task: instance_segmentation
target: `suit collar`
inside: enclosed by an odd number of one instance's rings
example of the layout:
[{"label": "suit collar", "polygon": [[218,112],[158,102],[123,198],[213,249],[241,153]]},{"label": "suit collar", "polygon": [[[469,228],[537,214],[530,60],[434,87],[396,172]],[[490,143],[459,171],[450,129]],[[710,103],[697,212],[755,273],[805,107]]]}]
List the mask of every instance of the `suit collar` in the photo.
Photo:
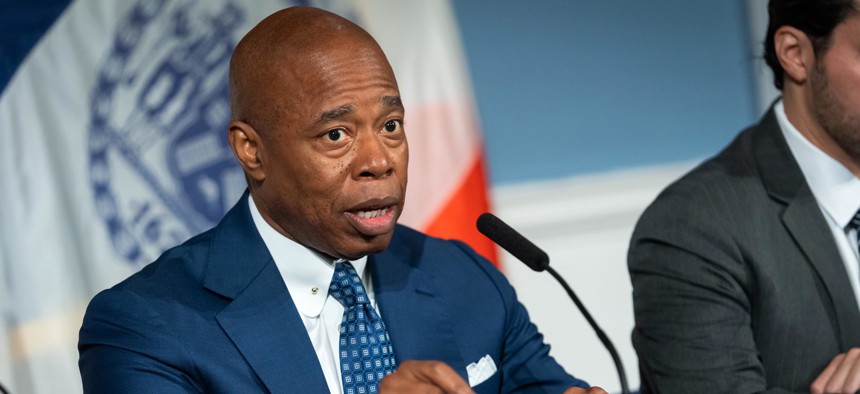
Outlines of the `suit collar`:
[{"label": "suit collar", "polygon": [[420,265],[425,259],[424,253],[426,237],[404,237],[405,230],[399,225],[390,245],[384,252],[370,256],[369,263],[373,280],[375,296],[382,318],[390,335],[397,362],[408,360],[435,360],[445,362],[457,371],[464,379],[468,379],[463,356],[458,347],[453,324],[447,311],[443,293],[438,290],[436,278],[422,270]]},{"label": "suit collar", "polygon": [[823,283],[832,307],[828,312],[838,333],[842,350],[860,345],[860,331],[855,329],[860,326],[860,311],[840,255],[829,227],[822,214],[821,210],[788,146],[779,126],[772,106],[762,119],[753,135],[753,147],[756,163],[764,186],[771,197],[785,206],[782,216],[783,224],[803,252]]},{"label": "suit collar", "polygon": [[[318,294],[309,290],[313,288],[327,289],[331,283],[335,268],[335,262],[329,257],[315,251],[281,234],[264,219],[255,204],[253,198],[249,196],[247,204],[255,227],[269,252],[297,308],[302,315],[313,318],[319,317],[326,303],[326,291]],[[367,263],[367,258],[363,257],[350,262],[360,277],[364,278],[364,274]]]},{"label": "suit collar", "polygon": [[782,134],[772,105],[762,118],[753,137],[753,147],[755,160],[764,185],[769,195],[780,202],[787,203],[800,193],[810,192],[801,170],[794,158]]},{"label": "suit collar", "polygon": [[226,215],[215,229],[210,245],[209,258],[203,287],[232,301],[214,317],[238,349],[270,392],[326,392],[328,388],[317,358],[303,323],[276,266],[255,227],[250,214],[246,192],[240,200]]},{"label": "suit collar", "polygon": [[795,159],[805,176],[806,181],[817,201],[824,211],[839,227],[844,229],[851,221],[860,207],[860,180],[848,168],[812,143],[789,121],[785,113],[784,106],[780,101],[774,105],[774,111],[783,135]]},{"label": "suit collar", "polygon": [[252,220],[248,204],[248,191],[246,191],[236,204],[227,213],[219,224],[215,227],[209,249],[209,258],[204,281],[205,288],[227,298],[233,299],[250,284],[266,265],[271,263],[271,257]]}]

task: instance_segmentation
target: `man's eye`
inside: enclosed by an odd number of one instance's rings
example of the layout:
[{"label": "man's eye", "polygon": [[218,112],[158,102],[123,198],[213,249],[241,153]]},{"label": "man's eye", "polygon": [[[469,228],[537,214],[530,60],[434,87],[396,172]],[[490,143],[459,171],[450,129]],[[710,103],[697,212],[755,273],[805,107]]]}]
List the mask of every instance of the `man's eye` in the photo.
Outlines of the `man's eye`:
[{"label": "man's eye", "polygon": [[384,126],[384,129],[389,132],[394,132],[398,130],[401,126],[401,121],[397,120],[391,120],[387,122],[386,122]]},{"label": "man's eye", "polygon": [[327,132],[326,137],[328,139],[331,141],[339,141],[344,138],[344,131],[341,129],[334,129]]}]

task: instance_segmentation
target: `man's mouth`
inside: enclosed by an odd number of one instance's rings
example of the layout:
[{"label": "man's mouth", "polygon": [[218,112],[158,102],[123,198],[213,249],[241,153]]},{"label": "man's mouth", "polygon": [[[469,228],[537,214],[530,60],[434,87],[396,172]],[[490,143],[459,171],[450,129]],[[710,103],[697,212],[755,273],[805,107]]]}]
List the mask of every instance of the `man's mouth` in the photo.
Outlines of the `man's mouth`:
[{"label": "man's mouth", "polygon": [[352,209],[345,212],[346,217],[355,229],[364,236],[377,236],[392,232],[396,223],[397,199],[393,198],[387,198],[385,199],[376,199],[367,201],[358,205]]}]

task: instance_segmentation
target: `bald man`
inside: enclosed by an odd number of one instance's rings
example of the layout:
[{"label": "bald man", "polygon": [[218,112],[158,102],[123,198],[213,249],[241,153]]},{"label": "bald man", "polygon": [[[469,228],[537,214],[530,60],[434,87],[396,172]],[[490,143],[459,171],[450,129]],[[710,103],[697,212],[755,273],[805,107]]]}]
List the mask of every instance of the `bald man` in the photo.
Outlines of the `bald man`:
[{"label": "bald man", "polygon": [[238,393],[263,392],[282,393],[468,392],[603,393],[599,388],[584,390],[585,383],[570,376],[549,355],[549,349],[504,277],[492,265],[461,242],[438,240],[396,224],[404,204],[408,151],[403,122],[404,110],[393,71],[377,43],[361,28],[338,16],[318,9],[297,7],[276,12],[251,30],[235,48],[230,69],[232,121],[228,131],[229,142],[247,178],[248,190],[217,226],[168,251],[137,274],[93,298],[79,335],[80,367],[86,393],[189,392]]}]

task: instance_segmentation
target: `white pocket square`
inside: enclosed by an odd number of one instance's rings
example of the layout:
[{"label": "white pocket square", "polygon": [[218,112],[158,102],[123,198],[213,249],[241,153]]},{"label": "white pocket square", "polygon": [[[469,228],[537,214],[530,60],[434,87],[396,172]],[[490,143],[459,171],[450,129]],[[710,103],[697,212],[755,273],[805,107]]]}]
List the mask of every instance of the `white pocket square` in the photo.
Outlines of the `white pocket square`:
[{"label": "white pocket square", "polygon": [[475,363],[472,363],[466,366],[470,386],[474,387],[483,382],[497,372],[497,368],[493,360],[489,354],[487,354]]}]

